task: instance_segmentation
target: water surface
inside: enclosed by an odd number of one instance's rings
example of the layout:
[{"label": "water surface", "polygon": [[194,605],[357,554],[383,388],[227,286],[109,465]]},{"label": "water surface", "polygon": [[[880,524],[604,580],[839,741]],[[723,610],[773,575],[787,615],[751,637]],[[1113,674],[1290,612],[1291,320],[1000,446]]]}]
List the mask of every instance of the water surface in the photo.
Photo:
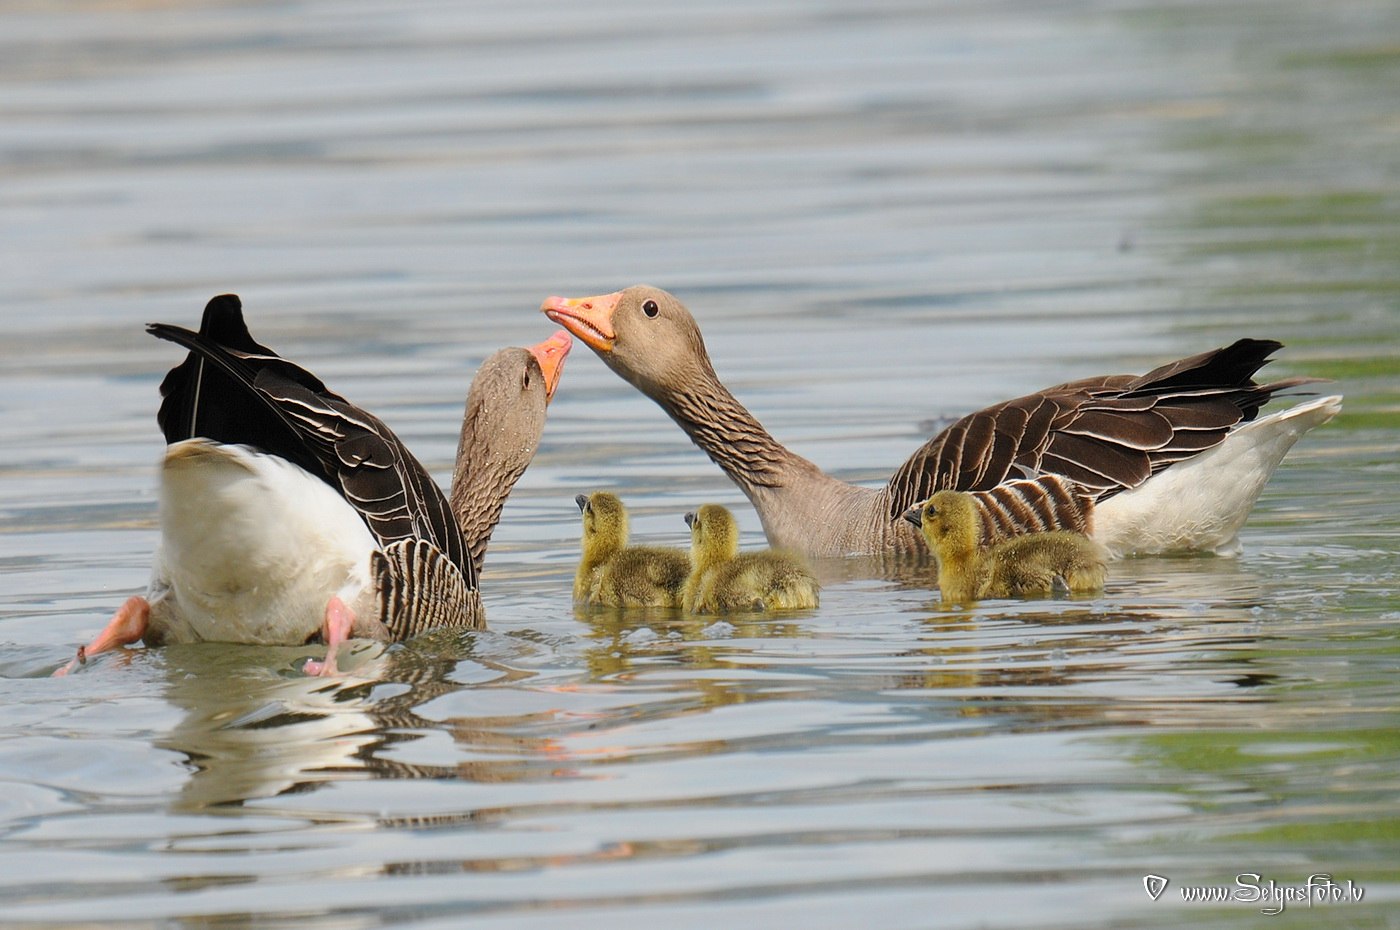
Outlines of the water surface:
[{"label": "water surface", "polygon": [[[19,3],[0,14],[0,706],[0,922],[18,926],[490,926],[849,927],[1274,926],[1281,920],[1396,927],[1400,570],[1400,325],[1400,13],[1385,3],[824,3],[209,3]],[[1103,598],[942,609],[925,577],[831,565],[821,608],[772,620],[575,610],[569,603],[580,491],[610,487],[630,503],[638,538],[680,545],[684,511],[707,499],[735,506],[751,546],[759,523],[733,487],[662,415],[579,346],[569,362],[539,455],[508,504],[482,582],[492,630],[358,653],[341,681],[307,680],[295,670],[304,650],[190,646],[108,657],[61,682],[44,677],[146,581],[154,537],[157,384],[177,355],[141,331],[151,319],[192,325],[213,293],[238,291],[255,334],[388,421],[446,482],[469,375],[494,348],[546,337],[543,296],[599,294],[640,280],[675,290],[699,316],[720,375],[778,437],[844,479],[879,483],[946,417],[1075,376],[1141,369],[1250,334],[1288,344],[1268,373],[1334,377],[1347,410],[1294,449],[1245,528],[1241,558],[1144,559],[1118,564]],[[1230,884],[1244,871],[1291,886],[1320,871],[1365,887],[1363,901],[1265,916],[1257,904],[1183,905],[1181,886]],[[1172,879],[1156,904],[1141,885],[1148,872]]]}]

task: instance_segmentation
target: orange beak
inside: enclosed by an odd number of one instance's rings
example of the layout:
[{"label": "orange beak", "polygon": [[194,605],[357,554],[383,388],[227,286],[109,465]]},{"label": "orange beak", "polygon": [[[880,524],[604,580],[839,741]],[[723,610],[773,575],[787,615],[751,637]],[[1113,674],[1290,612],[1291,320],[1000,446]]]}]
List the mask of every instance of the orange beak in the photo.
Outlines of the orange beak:
[{"label": "orange beak", "polygon": [[602,296],[574,299],[551,296],[543,302],[541,309],[551,320],[564,327],[598,353],[610,352],[614,346],[616,335],[612,317],[621,299],[622,291]]},{"label": "orange beak", "polygon": [[572,342],[568,333],[562,330],[556,332],[548,339],[528,349],[539,362],[545,380],[546,404],[553,397],[562,373],[564,362],[572,347]]}]

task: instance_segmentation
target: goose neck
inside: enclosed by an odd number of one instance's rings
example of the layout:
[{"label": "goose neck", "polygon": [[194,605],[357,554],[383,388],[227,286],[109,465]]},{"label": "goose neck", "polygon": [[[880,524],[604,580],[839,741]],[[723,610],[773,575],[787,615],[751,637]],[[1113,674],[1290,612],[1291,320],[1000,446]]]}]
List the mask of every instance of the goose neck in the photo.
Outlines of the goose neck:
[{"label": "goose neck", "polygon": [[700,448],[743,489],[782,487],[799,475],[818,471],[812,463],[790,451],[775,439],[749,411],[737,400],[711,372],[705,372],[708,376],[694,381],[683,390],[671,393],[660,399],[660,405]]}]

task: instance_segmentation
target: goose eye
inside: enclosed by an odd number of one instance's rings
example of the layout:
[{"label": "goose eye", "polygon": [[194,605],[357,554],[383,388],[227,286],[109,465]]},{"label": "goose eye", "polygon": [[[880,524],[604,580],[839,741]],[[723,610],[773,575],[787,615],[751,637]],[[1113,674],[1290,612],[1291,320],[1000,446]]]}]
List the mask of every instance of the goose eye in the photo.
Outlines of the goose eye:
[{"label": "goose eye", "polygon": [[530,388],[531,382],[531,373],[527,370],[523,377],[523,387],[526,391]]},{"label": "goose eye", "polygon": [[655,300],[648,299],[643,303],[642,308],[643,313],[649,318],[655,318],[659,311],[659,307]]}]

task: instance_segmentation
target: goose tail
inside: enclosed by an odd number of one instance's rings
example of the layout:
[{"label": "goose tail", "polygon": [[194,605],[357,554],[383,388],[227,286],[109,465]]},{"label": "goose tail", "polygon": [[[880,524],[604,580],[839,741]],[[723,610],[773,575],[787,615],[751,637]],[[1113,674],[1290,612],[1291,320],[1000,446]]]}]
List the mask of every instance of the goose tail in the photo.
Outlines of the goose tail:
[{"label": "goose tail", "polygon": [[1342,408],[1342,396],[1329,394],[1253,420],[1232,431],[1222,443],[1192,458],[1177,462],[1140,486],[1097,504],[1093,536],[1116,557],[1137,553],[1161,553],[1179,551],[1210,551],[1220,555],[1236,555],[1239,550],[1238,533],[1271,475],[1294,444],[1304,433],[1331,420]]}]

